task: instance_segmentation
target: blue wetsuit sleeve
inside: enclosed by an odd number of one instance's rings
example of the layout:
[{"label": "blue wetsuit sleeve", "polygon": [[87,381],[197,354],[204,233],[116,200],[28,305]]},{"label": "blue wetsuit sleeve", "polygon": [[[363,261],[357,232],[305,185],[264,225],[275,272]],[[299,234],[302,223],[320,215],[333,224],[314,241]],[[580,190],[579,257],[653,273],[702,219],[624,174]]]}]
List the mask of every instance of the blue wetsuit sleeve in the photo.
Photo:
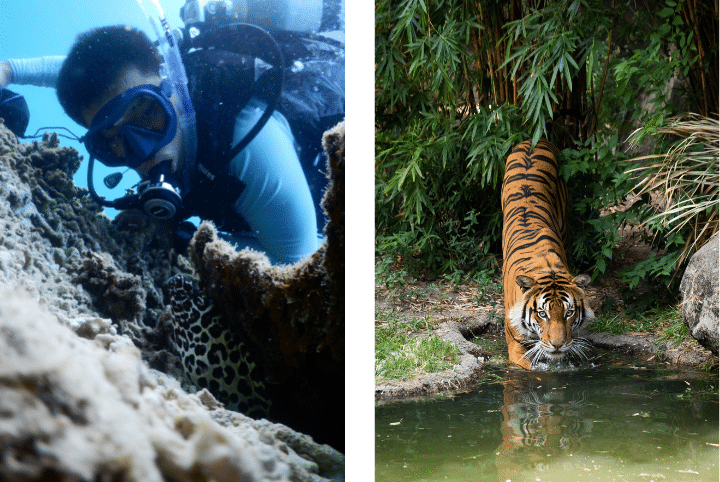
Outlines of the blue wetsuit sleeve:
[{"label": "blue wetsuit sleeve", "polygon": [[[294,263],[313,253],[319,246],[315,209],[309,188],[294,145],[293,136],[285,118],[276,112],[244,151],[234,158],[230,165],[230,172],[246,184],[245,189],[235,205],[235,210],[247,221],[265,252],[275,261],[283,263]],[[266,106],[252,102],[237,116],[234,134],[234,144],[240,141],[256,122]]]},{"label": "blue wetsuit sleeve", "polygon": [[13,84],[41,86],[55,88],[60,69],[66,57],[64,56],[44,56],[44,57],[25,59],[9,59],[8,61],[13,71]]}]

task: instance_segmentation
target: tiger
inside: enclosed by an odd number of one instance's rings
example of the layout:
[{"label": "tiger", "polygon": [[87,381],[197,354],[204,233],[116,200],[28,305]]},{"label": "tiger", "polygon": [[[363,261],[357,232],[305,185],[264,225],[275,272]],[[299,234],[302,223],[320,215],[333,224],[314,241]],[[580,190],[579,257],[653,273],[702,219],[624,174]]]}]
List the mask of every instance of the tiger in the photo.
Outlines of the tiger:
[{"label": "tiger", "polygon": [[525,141],[516,146],[507,158],[501,196],[503,219],[502,247],[503,251],[503,278],[506,337],[510,362],[528,370],[536,369],[561,360],[568,355],[585,356],[591,345],[588,341],[573,336],[582,325],[594,319],[594,314],[586,300],[583,289],[590,283],[590,277],[584,274],[573,277],[569,274],[565,247],[568,243],[568,232],[566,216],[568,200],[568,188],[558,175],[557,148],[543,137],[533,150],[531,141]]}]

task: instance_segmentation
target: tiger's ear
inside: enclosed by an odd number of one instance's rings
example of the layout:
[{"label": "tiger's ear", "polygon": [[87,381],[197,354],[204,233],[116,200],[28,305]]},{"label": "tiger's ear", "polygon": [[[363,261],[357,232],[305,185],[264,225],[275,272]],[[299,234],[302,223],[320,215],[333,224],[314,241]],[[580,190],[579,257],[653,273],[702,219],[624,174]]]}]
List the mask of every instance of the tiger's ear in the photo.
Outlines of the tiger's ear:
[{"label": "tiger's ear", "polygon": [[581,274],[574,278],[574,282],[579,288],[583,288],[589,284],[591,280],[589,276],[584,274]]},{"label": "tiger's ear", "polygon": [[530,289],[535,282],[532,278],[526,276],[520,275],[519,274],[516,278],[516,282],[520,288],[523,293]]}]

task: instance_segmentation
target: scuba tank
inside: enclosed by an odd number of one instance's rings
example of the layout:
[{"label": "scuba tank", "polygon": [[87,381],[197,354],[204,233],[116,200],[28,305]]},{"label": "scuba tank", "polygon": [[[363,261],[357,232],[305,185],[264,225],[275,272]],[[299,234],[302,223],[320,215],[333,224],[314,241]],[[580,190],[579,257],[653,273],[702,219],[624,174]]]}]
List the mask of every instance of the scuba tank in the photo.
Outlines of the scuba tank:
[{"label": "scuba tank", "polygon": [[269,31],[279,30],[296,32],[315,33],[323,31],[344,30],[344,0],[187,0],[179,13],[186,27],[191,30],[190,35],[200,33],[203,25],[212,25],[216,27],[233,23],[244,23],[254,25]]}]

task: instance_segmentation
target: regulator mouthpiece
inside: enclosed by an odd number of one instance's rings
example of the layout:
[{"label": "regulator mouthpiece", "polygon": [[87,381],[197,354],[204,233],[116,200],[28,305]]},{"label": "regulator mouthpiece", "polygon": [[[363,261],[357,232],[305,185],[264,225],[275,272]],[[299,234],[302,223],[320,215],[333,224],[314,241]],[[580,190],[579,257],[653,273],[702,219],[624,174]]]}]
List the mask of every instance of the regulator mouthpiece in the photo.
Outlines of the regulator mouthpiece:
[{"label": "regulator mouthpiece", "polygon": [[138,185],[138,190],[139,200],[143,210],[147,215],[157,220],[168,220],[174,217],[180,209],[182,202],[181,193],[171,169],[171,160],[166,160],[161,162],[151,169],[146,180],[142,182]]}]

